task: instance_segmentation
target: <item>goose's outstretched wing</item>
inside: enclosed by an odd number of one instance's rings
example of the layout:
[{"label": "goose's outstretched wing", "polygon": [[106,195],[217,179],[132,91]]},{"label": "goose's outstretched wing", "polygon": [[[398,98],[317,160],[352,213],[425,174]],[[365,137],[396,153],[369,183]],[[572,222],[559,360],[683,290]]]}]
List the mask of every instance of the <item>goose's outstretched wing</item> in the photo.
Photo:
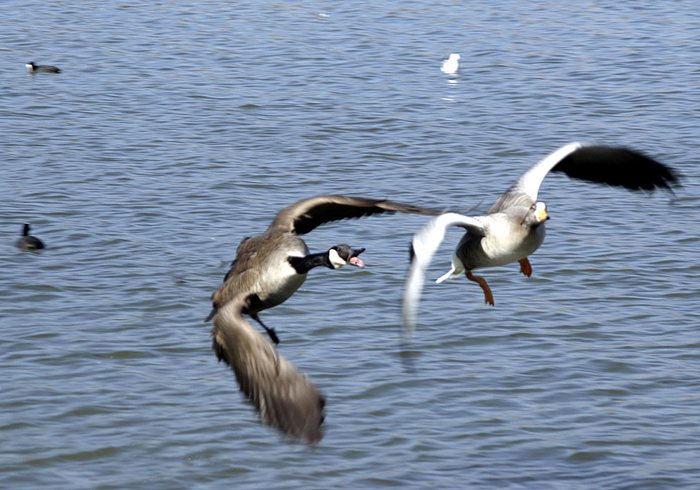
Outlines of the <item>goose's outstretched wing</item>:
[{"label": "goose's outstretched wing", "polygon": [[212,332],[213,348],[218,358],[228,364],[234,372],[241,391],[253,406],[264,424],[274,427],[286,435],[311,443],[319,442],[323,435],[321,428],[324,418],[324,410],[325,400],[314,385],[288,361],[278,353],[274,346],[248,323],[242,315],[242,309],[246,304],[247,299],[239,295],[220,308],[214,319],[214,326]]},{"label": "goose's outstretched wing", "polygon": [[498,200],[490,209],[489,213],[498,212],[513,205],[530,205],[536,201],[541,183],[549,172],[561,172],[572,178],[613,186],[623,187],[632,190],[641,190],[652,191],[659,188],[672,190],[672,186],[679,183],[679,176],[673,169],[637,151],[620,147],[590,145],[574,142],[561,147],[527,170]]},{"label": "goose's outstretched wing", "polygon": [[321,195],[299,201],[281,210],[270,225],[270,229],[276,229],[286,232],[294,232],[298,234],[304,234],[309,232],[324,223],[343,219],[358,218],[375,214],[400,212],[433,215],[439,215],[441,211],[428,208],[385,200],[335,195]]},{"label": "goose's outstretched wing", "polygon": [[406,282],[402,308],[402,322],[404,333],[409,335],[415,328],[416,316],[424,281],[425,272],[444,238],[447,228],[451,226],[458,226],[466,228],[470,233],[483,234],[484,230],[482,223],[476,218],[462,215],[457,213],[445,213],[431,220],[413,237],[411,247],[411,263]]}]

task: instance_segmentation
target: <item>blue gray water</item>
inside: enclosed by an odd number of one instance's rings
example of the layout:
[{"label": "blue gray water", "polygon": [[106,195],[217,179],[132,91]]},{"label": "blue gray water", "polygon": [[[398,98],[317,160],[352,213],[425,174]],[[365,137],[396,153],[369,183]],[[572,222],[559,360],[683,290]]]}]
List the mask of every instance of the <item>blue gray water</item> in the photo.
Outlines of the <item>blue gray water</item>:
[{"label": "blue gray water", "polygon": [[[354,488],[635,488],[698,488],[700,484],[700,197],[698,153],[700,138],[700,13],[695,2],[384,2],[174,2],[88,1],[77,3],[5,0],[0,23],[0,487],[69,489]],[[302,197],[329,192],[371,196],[464,210],[487,205],[528,166],[562,144],[576,140],[630,146],[654,156],[684,174],[684,186],[675,199],[587,185],[552,174],[540,192],[552,215],[545,244],[531,259],[534,276],[526,280],[513,265],[486,271],[497,305],[485,307],[479,287],[464,280],[426,285],[408,371],[399,354],[399,314],[409,238],[425,219],[411,216],[387,216],[325,226],[307,236],[314,252],[343,241],[365,248],[366,270],[315,271],[293,299],[263,316],[282,336],[281,352],[314,380],[328,398],[326,436],[317,448],[288,443],[260,424],[240,396],[232,375],[210,351],[209,297],[222,278],[241,238],[264,229],[277,210]],[[41,254],[21,252],[12,245],[25,221],[48,246]],[[431,279],[445,272],[459,233],[453,232],[430,268]],[[453,79],[439,72],[440,61],[451,52],[461,53],[461,72]],[[26,75],[24,62],[60,65],[61,75]]]}]

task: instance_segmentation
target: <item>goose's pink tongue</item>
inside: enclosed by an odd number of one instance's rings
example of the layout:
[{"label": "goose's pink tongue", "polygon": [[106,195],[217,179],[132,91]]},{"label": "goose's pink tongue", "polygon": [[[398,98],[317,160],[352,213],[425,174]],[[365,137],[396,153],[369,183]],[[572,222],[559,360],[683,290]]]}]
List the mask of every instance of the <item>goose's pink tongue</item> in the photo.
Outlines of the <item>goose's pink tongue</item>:
[{"label": "goose's pink tongue", "polygon": [[349,264],[362,268],[365,265],[363,261],[358,257],[351,257],[349,260]]}]

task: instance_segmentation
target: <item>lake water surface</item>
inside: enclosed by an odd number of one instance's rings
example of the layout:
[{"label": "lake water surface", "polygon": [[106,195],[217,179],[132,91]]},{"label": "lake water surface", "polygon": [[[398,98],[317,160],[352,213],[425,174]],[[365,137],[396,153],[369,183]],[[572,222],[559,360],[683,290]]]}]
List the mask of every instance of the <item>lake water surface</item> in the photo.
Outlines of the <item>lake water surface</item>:
[{"label": "lake water surface", "polygon": [[[700,170],[700,10],[695,2],[347,2],[54,2],[6,0],[0,24],[0,487],[17,489],[406,488],[620,488],[700,488]],[[307,236],[313,252],[344,242],[363,247],[367,269],[315,270],[292,300],[262,315],[281,337],[280,351],[314,380],[328,398],[325,439],[315,448],[288,442],[258,423],[228,370],[210,350],[209,301],[243,237],[262,231],[279,209],[303,197],[324,193],[362,195],[462,210],[489,205],[523,170],[559,146],[577,140],[637,148],[676,168],[685,178],[675,200],[668,193],[638,194],[548,176],[540,195],[551,211],[547,241],[532,257],[533,278],[523,278],[516,265],[486,270],[497,304],[485,307],[479,287],[464,280],[425,286],[409,370],[400,357],[400,305],[410,238],[426,219],[395,215],[326,225]],[[42,253],[20,252],[13,244],[26,221],[48,246]],[[445,273],[459,233],[454,231],[430,268],[430,279]],[[448,78],[438,68],[450,51],[462,54],[460,75]],[[60,65],[60,75],[27,75],[25,62]]]}]

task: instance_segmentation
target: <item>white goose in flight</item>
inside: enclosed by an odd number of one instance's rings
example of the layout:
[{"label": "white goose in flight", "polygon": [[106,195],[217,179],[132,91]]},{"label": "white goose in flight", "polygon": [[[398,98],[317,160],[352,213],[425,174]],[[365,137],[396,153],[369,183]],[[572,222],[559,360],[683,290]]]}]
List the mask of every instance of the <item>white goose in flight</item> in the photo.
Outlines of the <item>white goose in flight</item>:
[{"label": "white goose in flight", "polygon": [[424,275],[449,226],[458,226],[467,230],[453,253],[451,270],[439,278],[438,282],[463,274],[482,288],[486,304],[494,305],[493,294],[486,280],[472,273],[473,269],[503,265],[518,261],[523,274],[529,277],[533,272],[528,258],[543,242],[545,235],[545,222],[549,217],[544,203],[537,200],[539,188],[549,171],[565,173],[568,177],[630,189],[652,191],[658,188],[672,189],[673,185],[679,184],[679,176],[670,168],[635,150],[617,147],[586,145],[574,142],[561,147],[527,170],[495,203],[484,216],[467,216],[451,212],[443,214],[433,219],[412,238],[411,263],[404,294],[402,316],[404,331],[411,332],[415,326],[418,304],[424,283]]}]

